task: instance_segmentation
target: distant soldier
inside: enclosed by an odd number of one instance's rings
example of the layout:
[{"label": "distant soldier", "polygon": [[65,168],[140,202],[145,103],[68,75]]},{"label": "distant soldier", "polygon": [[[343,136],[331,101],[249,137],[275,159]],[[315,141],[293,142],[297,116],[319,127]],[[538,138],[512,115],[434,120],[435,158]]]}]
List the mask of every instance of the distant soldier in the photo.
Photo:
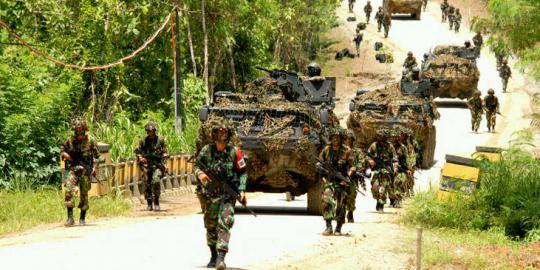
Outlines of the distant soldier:
[{"label": "distant soldier", "polygon": [[349,13],[353,13],[353,11],[354,5],[356,0],[349,0],[348,3]]},{"label": "distant soldier", "polygon": [[460,25],[462,20],[462,16],[458,7],[454,16],[454,29],[456,33],[458,33],[460,29]]},{"label": "distant soldier", "polygon": [[484,99],[485,108],[487,124],[488,130],[489,132],[493,132],[495,131],[496,119],[496,113],[500,113],[499,108],[499,103],[498,99],[494,94],[494,90],[490,88],[488,91],[488,94]]},{"label": "distant soldier", "polygon": [[[336,177],[327,177],[324,189],[322,201],[323,214],[323,218],[326,224],[326,228],[322,235],[332,235],[332,220],[335,219],[337,224],[334,233],[339,236],[341,233],[342,226],[345,221],[347,193],[350,184],[340,180]],[[321,152],[319,156],[320,161],[329,165],[346,177],[350,177],[352,174],[354,169],[353,164],[354,159],[352,150],[343,144],[343,134],[339,129],[335,128],[330,133],[331,144],[326,146]]]},{"label": "distant soldier", "polygon": [[506,64],[508,63],[507,60],[503,60],[502,63],[502,64],[499,68],[499,76],[501,77],[503,86],[503,92],[506,92],[509,78],[513,75],[512,74],[510,67]]},{"label": "distant soldier", "polygon": [[467,101],[467,105],[470,110],[471,114],[471,127],[473,132],[478,132],[478,130],[482,117],[483,108],[484,104],[482,99],[481,96],[481,92],[477,90],[478,91],[475,91],[472,98],[471,98]]},{"label": "distant soldier", "polygon": [[147,136],[139,142],[138,146],[134,151],[141,169],[143,178],[145,199],[147,200],[147,210],[150,211],[154,210],[159,211],[160,209],[160,205],[159,201],[161,189],[161,179],[167,174],[166,169],[164,164],[164,160],[167,156],[167,145],[164,137],[157,136],[157,125],[154,121],[150,121],[144,126]]},{"label": "distant soldier", "polygon": [[480,32],[476,32],[478,33],[472,38],[473,43],[475,47],[477,58],[480,54],[481,48],[483,44],[483,38]]},{"label": "distant soldier", "polygon": [[320,77],[321,75],[322,70],[320,66],[317,62],[311,62],[307,67],[307,73],[308,77],[312,78],[313,77]]},{"label": "distant soldier", "polygon": [[[354,213],[356,206],[357,189],[361,187],[366,191],[365,179],[361,176],[355,174],[351,177],[352,183],[349,187],[346,203],[347,209],[347,221],[350,223],[354,223]],[[365,172],[366,166],[365,154],[363,152],[360,148],[354,147],[354,142],[356,139],[354,132],[347,129],[344,144],[352,149],[354,160],[353,164],[357,172]]]},{"label": "distant soldier", "polygon": [[371,191],[374,199],[377,200],[376,209],[381,214],[384,210],[384,205],[386,202],[388,193],[390,190],[390,186],[397,171],[397,155],[394,146],[388,140],[388,130],[382,129],[377,130],[377,141],[372,143],[368,149],[367,154],[368,162],[372,170],[373,174],[371,182]]},{"label": "distant soldier", "polygon": [[404,69],[403,74],[408,81],[412,81],[414,76],[413,76],[415,72],[418,72],[416,59],[411,51],[409,51],[403,65]]},{"label": "distant soldier", "polygon": [[366,22],[369,24],[371,12],[372,12],[372,7],[370,1],[367,1],[367,3],[364,7],[364,10],[366,18]]},{"label": "distant soldier", "polygon": [[453,30],[453,26],[455,17],[455,9],[454,7],[450,5],[448,9],[447,16],[449,24],[449,30]]},{"label": "distant soldier", "polygon": [[377,26],[378,32],[381,32],[381,28],[383,23],[384,14],[381,6],[380,8],[379,6],[378,10],[375,15],[375,19],[377,23]]},{"label": "distant soldier", "polygon": [[421,65],[421,70],[423,71],[428,69],[428,61],[429,55],[428,53],[424,53]]},{"label": "distant soldier", "polygon": [[428,0],[422,0],[423,4],[423,11],[426,11],[427,5]]},{"label": "distant soldier", "polygon": [[[212,127],[212,143],[206,145],[202,149],[197,157],[197,163],[201,163],[214,172],[233,189],[241,195],[239,201],[244,205],[248,204],[245,193],[247,177],[245,160],[240,148],[229,143],[232,133],[232,129],[221,123]],[[207,191],[208,203],[207,209],[204,214],[204,223],[206,231],[207,244],[211,252],[211,257],[207,267],[210,268],[214,267],[221,270],[226,269],[225,260],[225,256],[229,249],[230,232],[234,223],[234,209],[237,199],[233,197],[222,188],[215,188],[217,189]],[[210,179],[204,170],[196,166],[195,174],[202,185],[206,187],[212,181],[220,181],[215,179]]]},{"label": "distant soldier", "polygon": [[389,13],[384,13],[383,20],[382,24],[384,28],[384,37],[387,38],[388,36],[391,25],[391,17]]},{"label": "distant soldier", "polygon": [[[72,128],[75,134],[67,140],[61,147],[61,153],[62,157],[66,162],[66,169],[69,171],[71,180],[71,188],[77,184],[80,197],[78,208],[81,208],[79,223],[81,225],[86,225],[85,221],[87,210],[89,209],[88,192],[91,187],[91,177],[96,175],[95,166],[100,156],[98,148],[97,141],[91,136],[86,133],[88,129],[87,122],[82,118],[75,118],[72,123]],[[66,203],[68,219],[65,224],[67,226],[74,226],[73,213],[73,209],[74,205]],[[68,192],[68,188],[66,185],[66,192]],[[80,167],[83,167],[82,172]]]},{"label": "distant soldier", "polygon": [[353,39],[353,41],[355,44],[356,52],[356,56],[359,57],[360,55],[361,50],[360,49],[361,42],[363,41],[363,33],[361,33],[359,29],[357,29]]},{"label": "distant soldier", "polygon": [[442,21],[443,23],[446,22],[448,14],[448,11],[449,5],[447,1],[448,0],[444,0],[443,4],[442,2],[440,6],[440,7],[442,14]]}]

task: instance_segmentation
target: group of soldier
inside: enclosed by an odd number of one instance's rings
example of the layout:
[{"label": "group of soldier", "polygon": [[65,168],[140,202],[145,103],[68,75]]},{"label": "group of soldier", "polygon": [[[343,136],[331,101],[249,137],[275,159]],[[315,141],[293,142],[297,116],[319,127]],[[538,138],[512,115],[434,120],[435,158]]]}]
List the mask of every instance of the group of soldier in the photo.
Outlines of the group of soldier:
[{"label": "group of soldier", "polygon": [[[388,12],[384,12],[382,7],[379,7],[374,17],[377,23],[378,32],[381,32],[381,28],[384,28],[384,37],[387,38],[391,25],[391,16]],[[365,5],[363,9],[366,19],[366,23],[369,24],[373,8],[370,1],[368,0]],[[360,36],[360,38],[357,37],[362,35],[361,30],[358,26],[353,40],[355,43],[358,53],[359,51],[359,47],[362,40]],[[349,0],[349,12],[351,13],[355,12],[353,10],[356,0]]]},{"label": "group of soldier", "polygon": [[492,89],[488,89],[488,94],[483,100],[481,97],[481,92],[476,90],[472,97],[467,101],[467,105],[470,110],[471,114],[471,128],[473,132],[477,132],[482,119],[482,115],[485,111],[487,124],[488,132],[494,132],[496,123],[496,114],[500,114],[498,98],[495,95],[495,91]]},{"label": "group of soldier", "polygon": [[[380,213],[384,212],[384,207],[389,197],[392,207],[400,207],[402,199],[406,196],[413,195],[414,179],[414,172],[416,168],[417,159],[418,143],[411,137],[412,131],[406,127],[398,126],[392,129],[380,129],[377,133],[377,139],[364,149],[355,143],[356,137],[353,131],[334,128],[329,132],[330,143],[323,148],[319,156],[319,162],[328,165],[337,172],[332,174],[323,171],[324,189],[322,200],[322,214],[326,227],[322,235],[341,235],[346,218],[348,222],[354,222],[354,212],[356,208],[356,197],[359,191],[367,189],[365,180],[371,177],[371,192],[376,202],[375,210]],[[337,222],[334,230],[332,220]]]},{"label": "group of soldier", "polygon": [[449,26],[449,30],[454,30],[456,33],[459,32],[460,27],[462,19],[462,16],[459,8],[456,8],[448,3],[448,0],[444,0],[441,4],[440,6],[442,14],[442,21],[443,23],[447,21],[448,19]]}]

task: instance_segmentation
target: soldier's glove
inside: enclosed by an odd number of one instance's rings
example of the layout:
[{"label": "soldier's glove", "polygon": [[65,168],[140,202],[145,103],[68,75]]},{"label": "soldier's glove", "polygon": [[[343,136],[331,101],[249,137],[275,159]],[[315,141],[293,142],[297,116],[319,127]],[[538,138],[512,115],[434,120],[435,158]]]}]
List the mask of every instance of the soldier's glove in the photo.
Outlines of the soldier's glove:
[{"label": "soldier's glove", "polygon": [[141,156],[140,158],[139,156],[139,162],[142,164],[147,164],[147,162],[146,158],[145,158]]},{"label": "soldier's glove", "polygon": [[247,205],[247,198],[244,191],[243,191],[241,192],[240,193],[240,198],[239,200],[242,205],[245,206]]}]

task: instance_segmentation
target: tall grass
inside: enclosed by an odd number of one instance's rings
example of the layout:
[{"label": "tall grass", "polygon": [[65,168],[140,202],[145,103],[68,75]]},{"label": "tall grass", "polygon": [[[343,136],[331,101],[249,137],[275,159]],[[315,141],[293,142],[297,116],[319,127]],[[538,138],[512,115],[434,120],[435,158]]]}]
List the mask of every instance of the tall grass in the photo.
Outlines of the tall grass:
[{"label": "tall grass", "polygon": [[512,149],[506,152],[502,161],[493,163],[485,162],[479,163],[482,173],[480,177],[480,188],[471,196],[457,194],[448,201],[437,200],[436,191],[417,194],[412,203],[408,208],[404,217],[405,221],[415,224],[419,224],[429,227],[441,227],[462,229],[485,230],[492,228],[500,228],[509,236],[516,239],[525,239],[531,241],[540,240],[540,161],[535,159],[530,154],[517,149]]},{"label": "tall grass", "polygon": [[[43,224],[56,223],[63,224],[66,218],[66,209],[63,200],[63,196],[62,192],[49,186],[36,189],[30,189],[15,191],[10,191],[0,190],[0,202],[2,202],[0,209],[0,236],[6,234],[20,231],[34,227]],[[90,206],[87,219],[91,220],[97,217],[119,216],[128,212],[130,208],[129,202],[112,197],[101,197],[99,198],[91,197],[89,202]],[[78,211],[75,209],[75,216],[78,217]]]}]

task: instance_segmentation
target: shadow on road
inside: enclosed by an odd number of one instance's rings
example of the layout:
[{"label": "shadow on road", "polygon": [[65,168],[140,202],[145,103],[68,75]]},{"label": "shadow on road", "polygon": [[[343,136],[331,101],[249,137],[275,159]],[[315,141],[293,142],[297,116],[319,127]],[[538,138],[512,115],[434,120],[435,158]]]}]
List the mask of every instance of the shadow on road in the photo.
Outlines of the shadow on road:
[{"label": "shadow on road", "polygon": [[435,100],[435,104],[436,104],[438,108],[468,108],[465,100]]},{"label": "shadow on road", "polygon": [[[277,206],[247,206],[252,210],[258,215],[281,215],[304,216],[319,216],[307,212],[306,207],[295,207],[287,206],[289,207]],[[235,214],[240,213],[244,215],[250,215],[250,213],[244,208],[240,206],[235,206]]]},{"label": "shadow on road", "polygon": [[402,15],[392,15],[392,20],[407,21],[412,21],[416,20],[415,18],[410,15],[404,14]]}]

